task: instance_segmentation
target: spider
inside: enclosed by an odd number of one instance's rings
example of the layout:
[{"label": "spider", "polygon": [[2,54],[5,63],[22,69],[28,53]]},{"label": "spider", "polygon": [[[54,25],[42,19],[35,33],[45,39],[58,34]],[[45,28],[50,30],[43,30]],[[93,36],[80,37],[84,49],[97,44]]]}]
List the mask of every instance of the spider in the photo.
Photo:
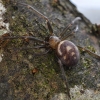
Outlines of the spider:
[{"label": "spider", "polygon": [[64,70],[63,65],[67,67],[78,65],[77,64],[80,58],[79,48],[80,49],[85,52],[86,52],[96,58],[100,60],[100,56],[99,56],[85,48],[82,47],[78,45],[77,46],[73,43],[70,41],[66,40],[67,38],[78,30],[78,25],[76,25],[75,29],[71,32],[69,32],[65,37],[64,35],[67,30],[71,27],[79,20],[81,20],[81,18],[80,17],[76,17],[66,28],[65,26],[65,29],[61,32],[59,37],[54,34],[53,30],[48,18],[41,13],[31,6],[27,4],[23,3],[18,3],[21,5],[28,7],[30,9],[39,16],[46,20],[47,26],[50,34],[49,35],[48,39],[42,40],[32,36],[20,36],[18,37],[14,36],[2,35],[0,39],[4,40],[9,39],[18,39],[16,38],[24,39],[28,39],[32,40],[37,41],[43,44],[44,45],[37,46],[33,48],[35,48],[42,49],[40,48],[45,48],[49,49],[43,54],[47,54],[51,49],[55,51],[56,56],[58,60],[58,63],[60,67],[64,82],[65,82],[66,86],[67,92],[69,99],[71,98],[70,95],[70,91],[68,81]]}]

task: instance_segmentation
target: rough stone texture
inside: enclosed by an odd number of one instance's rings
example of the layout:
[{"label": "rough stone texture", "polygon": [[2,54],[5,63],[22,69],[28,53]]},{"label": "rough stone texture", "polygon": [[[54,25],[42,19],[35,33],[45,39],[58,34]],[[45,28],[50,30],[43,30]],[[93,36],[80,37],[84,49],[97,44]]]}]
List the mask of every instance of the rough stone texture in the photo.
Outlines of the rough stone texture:
[{"label": "rough stone texture", "polygon": [[[27,42],[19,39],[15,40],[13,40],[9,41],[9,44],[4,48],[2,48],[2,53],[3,55],[2,60],[0,63],[0,96],[1,100],[54,100],[58,100],[59,95],[64,97],[63,98],[59,100],[67,100],[67,96],[65,96],[66,92],[66,89],[63,81],[62,80],[60,70],[56,59],[54,55],[54,53],[50,53],[44,56],[35,56],[34,52],[35,53],[43,52],[45,50],[27,49],[19,49],[22,48],[29,48],[35,46],[33,45],[38,45],[40,44],[35,42],[37,41],[31,41]],[[4,18],[5,20],[6,21],[10,23],[10,28],[12,36],[13,35],[25,35],[26,33],[30,33],[39,38],[44,39],[45,36],[48,36],[49,33],[46,26],[45,20],[35,14],[30,10],[23,6],[19,4],[15,5],[15,1],[24,3],[29,4],[36,8],[39,11],[48,17],[51,23],[54,30],[55,34],[60,34],[58,33],[62,32],[63,28],[67,25],[77,16],[81,16],[83,20],[79,23],[79,30],[75,35],[75,37],[72,37],[67,40],[70,40],[76,44],[87,47],[91,50],[96,50],[99,55],[100,53],[100,39],[99,39],[89,32],[92,30],[90,28],[92,25],[89,20],[86,19],[82,14],[78,13],[75,6],[71,4],[68,0],[60,0],[57,2],[58,0],[11,0],[13,2],[10,2],[10,0],[5,0],[3,3],[7,9],[7,11]],[[98,93],[100,89],[100,61],[94,58],[86,53],[87,54],[81,55],[81,56],[80,60],[77,66],[73,67],[72,69],[66,70],[66,75],[67,75],[70,86],[70,88],[72,88],[76,85],[82,85],[84,90],[85,89],[89,89],[95,91],[95,93]],[[32,71],[34,69],[37,68],[38,70],[33,76]],[[74,94],[73,92],[72,98],[73,100],[77,100],[79,99],[74,99]],[[92,99],[95,100],[100,100],[98,99]]]}]

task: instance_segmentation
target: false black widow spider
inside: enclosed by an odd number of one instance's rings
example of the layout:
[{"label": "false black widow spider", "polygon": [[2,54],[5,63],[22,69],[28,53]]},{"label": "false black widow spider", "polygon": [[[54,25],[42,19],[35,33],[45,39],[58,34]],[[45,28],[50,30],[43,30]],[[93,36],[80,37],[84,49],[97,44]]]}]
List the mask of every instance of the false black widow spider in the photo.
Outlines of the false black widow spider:
[{"label": "false black widow spider", "polygon": [[70,24],[66,27],[65,28],[62,32],[62,34],[61,32],[59,37],[57,37],[53,32],[53,30],[50,23],[48,18],[39,12],[31,6],[23,3],[18,3],[25,6],[32,10],[38,15],[42,17],[42,18],[46,20],[47,24],[50,34],[49,39],[45,40],[42,40],[32,36],[21,36],[17,37],[13,36],[2,36],[0,39],[4,40],[7,39],[18,39],[16,38],[24,39],[28,39],[32,40],[37,41],[43,44],[44,45],[37,46],[32,48],[49,48],[51,49],[47,49],[49,50],[43,54],[49,53],[48,52],[52,49],[55,50],[56,56],[58,60],[58,63],[60,67],[62,73],[63,79],[66,85],[67,93],[70,100],[71,96],[70,98],[70,92],[68,83],[67,79],[63,66],[64,64],[67,67],[74,66],[78,63],[80,56],[78,48],[82,50],[83,51],[84,51],[93,56],[96,58],[100,59],[100,56],[99,56],[92,52],[87,49],[80,46],[77,46],[70,41],[66,40],[66,38],[67,38],[78,30],[78,28],[77,24],[73,32],[69,32],[65,37],[64,35],[67,30],[75,24],[75,22],[76,22],[81,19],[80,17],[76,17],[72,22],[71,24]]}]

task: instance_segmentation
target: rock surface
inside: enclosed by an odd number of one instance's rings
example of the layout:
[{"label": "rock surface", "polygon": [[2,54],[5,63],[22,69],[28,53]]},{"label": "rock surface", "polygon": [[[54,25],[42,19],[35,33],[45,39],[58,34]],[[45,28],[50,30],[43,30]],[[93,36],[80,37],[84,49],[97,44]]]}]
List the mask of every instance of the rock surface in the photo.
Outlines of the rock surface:
[{"label": "rock surface", "polygon": [[[0,63],[0,98],[3,100],[67,100],[66,91],[66,89],[63,81],[61,76],[60,69],[57,63],[54,53],[55,52],[46,54],[48,55],[36,56],[35,53],[43,52],[46,50],[42,49],[41,50],[31,49],[24,49],[26,48],[30,48],[34,46],[34,45],[38,45],[40,44],[35,41],[30,41],[28,42],[24,40],[16,39],[17,40],[12,40],[7,44],[5,48],[2,48],[2,53],[3,55],[2,60]],[[61,33],[65,26],[69,24],[76,16],[78,16],[82,17],[82,21],[78,23],[79,27],[79,31],[75,34],[75,37],[68,38],[68,40],[70,40],[76,44],[80,45],[81,46],[89,48],[91,50],[96,51],[99,55],[100,53],[100,39],[98,39],[95,35],[90,33],[91,29],[90,28],[92,25],[88,19],[87,19],[81,14],[76,10],[75,6],[71,4],[68,0],[15,0],[11,0],[13,2],[9,2],[11,1],[7,0],[3,2],[7,10],[4,16],[5,20],[10,23],[10,27],[9,27],[12,35],[17,36],[21,35],[21,36],[29,33],[33,34],[33,36],[41,38],[39,39],[44,39],[44,37],[48,36],[49,32],[46,26],[45,20],[40,17],[32,12],[32,11],[21,5],[14,3],[15,1],[28,4],[31,5],[46,16],[48,17],[54,30],[55,34],[59,35],[59,33]],[[94,95],[88,95],[87,100],[94,100],[99,100],[100,98],[99,94],[100,92],[100,61],[94,58],[86,53],[86,54],[82,55],[78,64],[78,65],[68,70],[66,70],[66,75],[67,75],[70,86],[72,100],[81,100],[77,98],[81,97],[79,98],[86,98],[87,93],[84,91],[86,91],[91,94],[91,93],[96,94]],[[35,68],[38,70],[33,76],[32,71],[32,70],[36,69]],[[96,95],[96,99],[92,98],[92,96],[94,96]],[[86,100],[84,99],[80,99],[82,100]]]}]

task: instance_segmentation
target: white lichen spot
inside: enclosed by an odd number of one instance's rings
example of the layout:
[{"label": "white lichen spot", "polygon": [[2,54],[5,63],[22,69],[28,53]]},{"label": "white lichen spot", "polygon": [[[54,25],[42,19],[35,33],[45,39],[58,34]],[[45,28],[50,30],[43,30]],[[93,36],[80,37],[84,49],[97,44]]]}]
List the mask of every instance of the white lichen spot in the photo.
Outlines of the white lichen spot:
[{"label": "white lichen spot", "polygon": [[[3,4],[2,5],[2,1],[0,0],[0,29],[1,27],[0,31],[0,35],[1,35],[8,32],[9,30],[9,23],[4,23],[3,19],[3,15],[6,11],[6,10]],[[6,28],[5,29],[3,28],[2,30],[2,26]]]},{"label": "white lichen spot", "polygon": [[[70,88],[70,92],[72,99],[70,100],[100,100],[100,91],[96,91],[96,93],[94,90],[88,89],[84,89],[82,85],[77,85],[79,86],[75,85],[74,88]],[[82,91],[82,92],[81,93],[81,91]]]},{"label": "white lichen spot", "polygon": [[2,59],[3,54],[0,54],[0,61],[1,63]]},{"label": "white lichen spot", "polygon": [[68,100],[68,96],[64,93],[58,93],[54,95],[50,100]]},{"label": "white lichen spot", "polygon": [[2,50],[0,50],[0,62],[2,61],[3,53],[2,55]]},{"label": "white lichen spot", "polygon": [[[9,23],[4,23],[3,16],[3,15],[6,11],[6,10],[2,2],[2,0],[0,0],[0,35],[2,35],[8,32],[9,32]],[[0,63],[2,61],[2,57],[3,55],[0,49]],[[4,28],[1,27],[6,27]]]}]

